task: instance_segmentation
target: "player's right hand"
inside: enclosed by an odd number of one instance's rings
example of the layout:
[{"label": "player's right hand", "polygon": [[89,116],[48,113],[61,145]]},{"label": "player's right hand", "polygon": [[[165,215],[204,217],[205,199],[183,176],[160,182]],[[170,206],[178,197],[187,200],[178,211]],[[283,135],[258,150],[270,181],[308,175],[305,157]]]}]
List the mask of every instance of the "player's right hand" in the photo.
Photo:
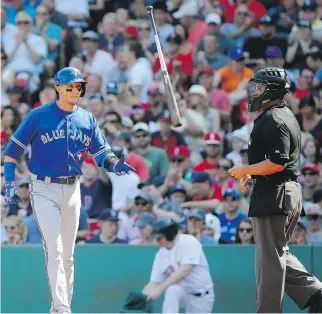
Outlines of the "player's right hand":
[{"label": "player's right hand", "polygon": [[252,177],[248,174],[246,176],[241,179],[240,180],[240,184],[242,188],[242,190],[247,191],[248,189],[248,187],[247,186],[250,181],[252,181]]},{"label": "player's right hand", "polygon": [[5,182],[4,190],[5,194],[5,199],[8,204],[15,204],[22,200],[21,199],[19,195],[18,196],[18,191],[16,187],[14,182]]}]

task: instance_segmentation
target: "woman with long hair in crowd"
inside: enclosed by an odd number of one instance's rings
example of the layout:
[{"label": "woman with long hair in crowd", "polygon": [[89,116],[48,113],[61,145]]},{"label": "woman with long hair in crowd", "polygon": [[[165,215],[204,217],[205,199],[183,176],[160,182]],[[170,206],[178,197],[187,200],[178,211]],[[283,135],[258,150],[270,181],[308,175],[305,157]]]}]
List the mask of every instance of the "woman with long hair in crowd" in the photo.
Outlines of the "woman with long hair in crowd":
[{"label": "woman with long hair in crowd", "polygon": [[236,230],[235,243],[238,244],[246,245],[249,244],[253,244],[255,243],[253,229],[251,223],[251,221],[247,219],[243,219],[245,220],[240,221]]},{"label": "woman with long hair in crowd", "polygon": [[18,127],[21,122],[21,117],[19,111],[14,107],[10,105],[3,107],[1,113],[1,145],[5,145],[8,142],[12,135]]}]

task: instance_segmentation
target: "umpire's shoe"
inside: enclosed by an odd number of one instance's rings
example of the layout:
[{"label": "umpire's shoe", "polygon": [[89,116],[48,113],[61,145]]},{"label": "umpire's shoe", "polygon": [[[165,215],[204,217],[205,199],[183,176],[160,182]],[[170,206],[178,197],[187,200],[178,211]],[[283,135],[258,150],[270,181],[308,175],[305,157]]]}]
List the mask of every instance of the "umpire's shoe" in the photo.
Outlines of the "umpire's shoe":
[{"label": "umpire's shoe", "polygon": [[311,298],[310,303],[310,305],[308,313],[322,313],[322,289],[321,289]]}]

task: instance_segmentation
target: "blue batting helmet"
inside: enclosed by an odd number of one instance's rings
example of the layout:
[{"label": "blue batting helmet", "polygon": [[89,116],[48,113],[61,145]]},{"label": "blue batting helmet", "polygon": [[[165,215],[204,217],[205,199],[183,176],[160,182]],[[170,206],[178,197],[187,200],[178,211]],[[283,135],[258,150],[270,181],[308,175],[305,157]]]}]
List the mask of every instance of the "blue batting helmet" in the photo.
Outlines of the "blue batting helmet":
[{"label": "blue batting helmet", "polygon": [[86,87],[86,83],[87,83],[84,79],[83,75],[78,69],[71,67],[67,67],[57,72],[54,78],[54,82],[55,86],[65,85],[75,83],[82,83],[82,91],[80,96],[82,97],[85,95]]}]

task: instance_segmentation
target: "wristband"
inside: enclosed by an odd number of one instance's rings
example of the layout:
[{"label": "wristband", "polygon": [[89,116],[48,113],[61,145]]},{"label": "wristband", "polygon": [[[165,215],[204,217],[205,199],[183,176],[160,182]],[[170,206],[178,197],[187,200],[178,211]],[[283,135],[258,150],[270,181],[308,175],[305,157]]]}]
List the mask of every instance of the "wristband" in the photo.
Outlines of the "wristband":
[{"label": "wristband", "polygon": [[13,182],[15,178],[15,173],[16,163],[12,162],[4,162],[4,170],[5,182]]}]

